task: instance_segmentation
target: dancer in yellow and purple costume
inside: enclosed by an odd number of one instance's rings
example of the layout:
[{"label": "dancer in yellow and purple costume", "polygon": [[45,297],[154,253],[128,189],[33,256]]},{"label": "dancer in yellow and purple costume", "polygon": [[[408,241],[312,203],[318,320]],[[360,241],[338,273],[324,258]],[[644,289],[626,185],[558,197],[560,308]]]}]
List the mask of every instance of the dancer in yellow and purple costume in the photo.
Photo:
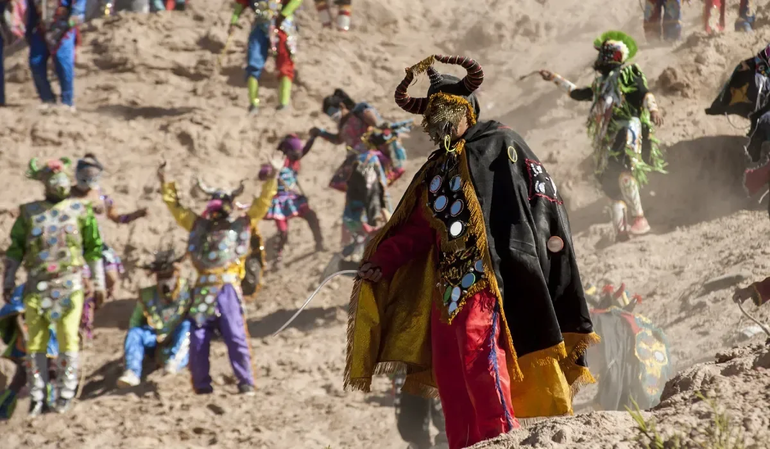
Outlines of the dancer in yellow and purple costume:
[{"label": "dancer in yellow and purple costume", "polygon": [[[197,281],[192,291],[192,303],[189,314],[192,327],[190,342],[190,367],[194,391],[198,394],[209,394],[213,392],[209,358],[210,342],[215,329],[219,330],[227,346],[231,364],[238,383],[238,389],[241,394],[254,394],[254,377],[248,332],[245,324],[241,283],[245,275],[245,265],[253,232],[270,207],[272,198],[277,193],[277,180],[273,176],[263,184],[261,195],[255,198],[245,214],[238,213],[234,207],[235,198],[244,191],[243,183],[233,191],[209,188],[198,178],[198,188],[211,198],[206,209],[200,216],[180,203],[175,182],[165,182],[165,163],[158,169],[158,176],[162,186],[163,199],[178,224],[190,233],[187,249],[198,275]],[[274,173],[278,173],[283,161],[273,161]]]},{"label": "dancer in yellow and purple costume", "polygon": [[49,380],[46,353],[50,324],[56,327],[60,353],[57,362],[56,388],[57,394],[55,409],[62,414],[70,408],[74,399],[78,382],[79,354],[79,337],[78,332],[84,297],[83,269],[87,262],[91,274],[90,281],[98,304],[105,298],[105,285],[101,251],[103,243],[90,203],[71,198],[70,158],[51,160],[41,167],[36,158],[30,161],[27,176],[45,183],[45,199],[20,206],[20,213],[11,230],[11,244],[6,252],[5,271],[3,280],[4,298],[9,299],[15,286],[16,271],[23,265],[27,272],[26,288],[24,292],[25,320],[29,328],[28,353],[28,377],[31,399],[30,414],[34,416],[44,412],[46,386]]}]

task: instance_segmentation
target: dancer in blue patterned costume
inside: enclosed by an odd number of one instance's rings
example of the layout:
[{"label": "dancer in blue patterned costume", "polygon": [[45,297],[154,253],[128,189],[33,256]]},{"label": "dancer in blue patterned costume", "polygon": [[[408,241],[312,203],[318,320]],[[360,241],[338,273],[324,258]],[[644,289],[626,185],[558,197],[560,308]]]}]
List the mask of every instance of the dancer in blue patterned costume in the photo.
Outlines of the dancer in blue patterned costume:
[{"label": "dancer in blue patterned costume", "polygon": [[[282,260],[282,254],[285,246],[288,241],[288,221],[293,218],[300,217],[306,220],[313,234],[316,246],[316,251],[324,251],[323,237],[317,215],[309,206],[307,198],[302,191],[297,178],[300,168],[300,160],[311,150],[316,137],[311,137],[305,145],[296,134],[289,134],[282,139],[277,148],[285,155],[284,167],[278,172],[278,190],[264,219],[275,221],[279,233],[279,237],[276,246],[276,264],[280,264]],[[271,164],[266,164],[261,167],[258,179],[265,180],[271,176],[273,170]]]},{"label": "dancer in blue patterned costume", "polygon": [[[0,357],[7,359],[17,364],[16,372],[5,391],[0,392],[0,421],[10,419],[14,412],[19,394],[27,382],[27,374],[24,364],[27,354],[25,336],[25,330],[22,328],[23,324],[24,307],[22,299],[25,283],[14,289],[10,301],[0,308],[0,339],[6,347]],[[55,327],[51,326],[49,330],[49,339],[47,349],[48,360],[58,358],[58,343],[56,337]],[[49,396],[49,407],[52,407],[52,403]]]},{"label": "dancer in blue patterned costume", "polygon": [[118,380],[118,387],[123,388],[137,386],[141,382],[142,366],[145,356],[153,356],[163,365],[166,374],[174,374],[186,367],[189,359],[189,349],[190,321],[185,318],[191,304],[191,296],[187,281],[182,278],[180,271],[181,267],[180,263],[184,256],[178,257],[172,249],[156,253],[155,260],[148,266],[143,267],[155,275],[156,285],[141,289],[138,302],[131,317],[124,347],[125,351],[125,372]]}]

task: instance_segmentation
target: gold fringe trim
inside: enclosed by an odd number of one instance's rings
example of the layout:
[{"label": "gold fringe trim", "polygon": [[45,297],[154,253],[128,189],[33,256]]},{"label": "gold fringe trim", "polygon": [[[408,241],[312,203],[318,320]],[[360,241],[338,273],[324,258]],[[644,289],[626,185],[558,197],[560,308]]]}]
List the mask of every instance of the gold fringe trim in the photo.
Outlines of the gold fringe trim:
[{"label": "gold fringe trim", "polygon": [[529,363],[532,366],[536,366],[541,367],[550,365],[553,360],[559,362],[567,357],[566,347],[563,341],[559,343],[559,344],[527,354],[521,357],[526,361],[530,358]]},{"label": "gold fringe trim", "polygon": [[575,395],[586,385],[597,383],[595,379],[588,368],[580,366],[579,369],[580,373],[570,386],[570,394],[572,399],[574,399]]},{"label": "gold fringe trim", "polygon": [[451,105],[466,107],[466,116],[469,127],[476,125],[477,119],[474,109],[470,102],[461,96],[448,94],[443,92],[436,92],[430,96],[426,109],[426,111],[431,109],[433,102],[437,101],[441,101]]},{"label": "gold fringe trim", "polygon": [[559,362],[563,369],[568,366],[568,364],[574,365],[577,361],[577,359],[585,353],[588,347],[601,342],[599,335],[593,332],[587,334],[571,333],[563,333],[563,336],[565,344],[572,347],[571,353]]},{"label": "gold fringe trim", "polygon": [[427,69],[433,65],[435,61],[435,56],[431,55],[418,63],[408,68],[406,71],[414,76],[414,75],[418,75],[425,72]]},{"label": "gold fringe trim", "polygon": [[[379,245],[393,229],[399,226],[409,218],[416,204],[416,191],[422,184],[425,173],[424,168],[416,176],[402,198],[394,213],[388,221],[372,239],[365,250],[363,261],[371,258]],[[348,315],[346,355],[346,364],[343,381],[343,387],[369,392],[371,385],[371,377],[351,379],[354,336],[358,303],[364,281],[357,279],[354,284],[351,294]],[[375,367],[375,371],[379,368]]]},{"label": "gold fringe trim", "polygon": [[588,334],[570,333],[563,333],[564,341],[573,349],[565,358],[559,362],[559,366],[570,384],[570,392],[573,398],[583,386],[597,382],[588,368],[577,364],[577,359],[582,356],[591,345],[600,343],[601,339],[594,331]]}]

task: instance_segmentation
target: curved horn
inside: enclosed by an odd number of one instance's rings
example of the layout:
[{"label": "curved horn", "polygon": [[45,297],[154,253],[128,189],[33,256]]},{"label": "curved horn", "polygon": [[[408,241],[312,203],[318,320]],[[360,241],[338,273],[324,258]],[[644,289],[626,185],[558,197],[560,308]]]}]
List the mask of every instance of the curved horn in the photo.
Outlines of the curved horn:
[{"label": "curved horn", "polygon": [[432,67],[427,68],[427,73],[429,77],[431,86],[433,87],[437,87],[440,82],[442,81],[443,77],[441,74]]},{"label": "curved horn", "polygon": [[239,187],[234,190],[230,193],[231,198],[234,198],[242,194],[245,188],[244,183],[243,181],[240,181]]},{"label": "curved horn", "polygon": [[483,83],[484,75],[482,68],[479,63],[472,59],[467,57],[453,56],[435,55],[435,59],[443,63],[459,65],[466,69],[467,74],[462,80],[467,90],[471,93],[477,89]]},{"label": "curved horn", "polygon": [[200,177],[196,178],[197,182],[197,186],[200,190],[208,195],[212,195],[216,193],[216,190],[212,188],[207,186],[202,180]]},{"label": "curved horn", "polygon": [[414,98],[409,95],[407,91],[409,86],[414,78],[413,72],[407,68],[405,77],[397,87],[395,93],[395,100],[398,106],[410,113],[420,115],[424,113],[427,107],[427,98],[424,97],[420,98]]}]

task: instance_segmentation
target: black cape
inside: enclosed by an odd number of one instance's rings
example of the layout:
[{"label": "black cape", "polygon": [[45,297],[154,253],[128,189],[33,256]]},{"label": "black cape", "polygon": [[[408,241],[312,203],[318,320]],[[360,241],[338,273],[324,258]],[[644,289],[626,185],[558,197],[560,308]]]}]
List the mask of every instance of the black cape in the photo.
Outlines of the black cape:
[{"label": "black cape", "polygon": [[756,67],[755,57],[752,57],[738,64],[718,95],[712,103],[710,107],[705,110],[707,115],[738,115],[749,120],[757,108],[763,106],[757,104],[759,92],[759,86],[755,79]]},{"label": "black cape", "polygon": [[[573,246],[567,211],[551,177],[520,135],[498,122],[488,120],[473,127],[465,134],[467,159],[474,186],[487,226],[487,239],[514,346],[519,357],[557,344],[563,340],[563,333],[590,334],[593,330]],[[563,240],[564,248],[557,252],[548,251],[548,240],[555,237]],[[509,155],[509,147],[514,147],[515,155]],[[586,366],[581,355],[579,364]]]}]

